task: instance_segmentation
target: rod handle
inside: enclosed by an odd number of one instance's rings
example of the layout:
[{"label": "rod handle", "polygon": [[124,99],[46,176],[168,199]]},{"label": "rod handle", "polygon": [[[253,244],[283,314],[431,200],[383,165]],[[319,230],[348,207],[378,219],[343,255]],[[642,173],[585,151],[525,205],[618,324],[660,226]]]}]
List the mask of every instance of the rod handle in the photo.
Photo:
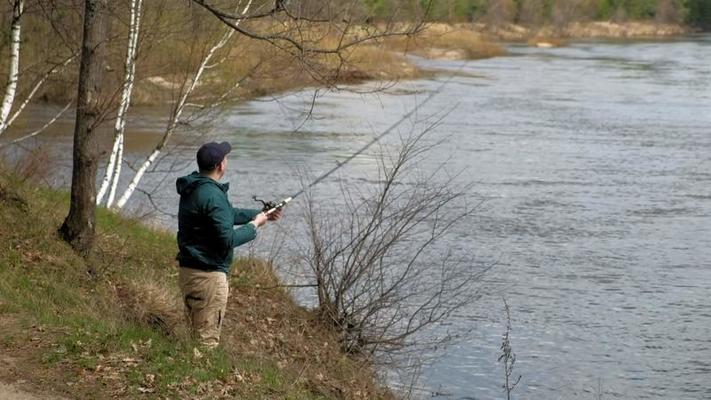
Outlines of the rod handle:
[{"label": "rod handle", "polygon": [[281,201],[274,207],[265,212],[266,215],[270,215],[271,214],[277,210],[280,209],[288,204],[293,198],[291,197],[287,197]]}]

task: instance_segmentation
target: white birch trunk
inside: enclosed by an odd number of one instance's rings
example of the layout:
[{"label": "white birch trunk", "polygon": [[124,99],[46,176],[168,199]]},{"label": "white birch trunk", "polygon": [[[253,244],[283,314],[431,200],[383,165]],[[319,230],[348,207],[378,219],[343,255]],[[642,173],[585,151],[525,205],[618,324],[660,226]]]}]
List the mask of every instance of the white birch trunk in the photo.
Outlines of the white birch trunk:
[{"label": "white birch trunk", "polygon": [[65,61],[58,65],[56,65],[51,68],[38,80],[22,103],[19,105],[7,122],[6,127],[7,128],[12,125],[15,120],[29,103],[41,87],[47,80],[51,75],[60,71],[61,71],[74,60],[78,56],[75,54],[66,59]]},{"label": "white birch trunk", "polygon": [[21,20],[24,4],[24,0],[15,0],[13,6],[13,12],[11,26],[11,40],[8,81],[0,109],[0,134],[4,133],[8,126],[8,118],[15,98],[19,73],[20,42],[21,36]]},{"label": "white birch trunk", "polygon": [[124,133],[122,132],[119,139],[119,146],[118,150],[117,157],[118,162],[116,163],[114,177],[109,194],[107,201],[107,208],[112,207],[116,194],[116,192],[120,176],[121,176],[122,163],[124,147]]},{"label": "white birch trunk", "polygon": [[[215,53],[225,45],[233,35],[235,31],[233,28],[228,28],[227,32],[221,38],[208,52],[198,68],[188,88],[182,94],[174,109],[174,111],[162,138],[149,157],[148,157],[137,171],[126,190],[118,201],[116,206],[120,209],[124,207],[129,198],[131,197],[142,177],[158,156],[169,140],[178,124],[188,98],[197,85]],[[242,11],[242,14],[246,13],[251,5],[252,0],[249,0]],[[239,24],[240,20],[235,23]]]},{"label": "white birch trunk", "polygon": [[112,151],[110,155],[108,163],[104,173],[104,177],[101,184],[96,200],[96,204],[100,205],[113,179],[113,175],[115,171],[115,162],[117,158],[120,141],[118,137],[116,137],[113,144]]},{"label": "white birch trunk", "polygon": [[126,115],[130,104],[133,86],[135,79],[135,68],[137,53],[139,31],[141,16],[142,0],[132,0],[131,5],[129,29],[127,50],[125,64],[125,71],[122,95],[118,110],[114,128],[114,143],[101,186],[97,196],[97,206],[101,203],[110,186],[110,193],[107,203],[107,207],[111,207],[120,175],[122,161],[123,145],[123,139],[125,128]]}]

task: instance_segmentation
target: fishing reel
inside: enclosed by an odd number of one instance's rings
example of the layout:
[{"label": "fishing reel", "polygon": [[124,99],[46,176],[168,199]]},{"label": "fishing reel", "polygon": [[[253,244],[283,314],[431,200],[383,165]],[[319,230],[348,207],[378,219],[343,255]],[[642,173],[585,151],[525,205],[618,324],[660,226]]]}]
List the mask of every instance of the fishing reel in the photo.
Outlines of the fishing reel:
[{"label": "fishing reel", "polygon": [[275,202],[271,202],[259,199],[255,196],[252,196],[253,200],[262,203],[262,211],[268,215],[272,213],[280,210],[290,202],[294,197],[288,197],[284,199],[277,203]]},{"label": "fishing reel", "polygon": [[275,202],[262,200],[262,199],[257,198],[257,196],[252,196],[252,198],[255,202],[259,202],[262,203],[262,211],[265,212],[279,207],[279,205]]}]

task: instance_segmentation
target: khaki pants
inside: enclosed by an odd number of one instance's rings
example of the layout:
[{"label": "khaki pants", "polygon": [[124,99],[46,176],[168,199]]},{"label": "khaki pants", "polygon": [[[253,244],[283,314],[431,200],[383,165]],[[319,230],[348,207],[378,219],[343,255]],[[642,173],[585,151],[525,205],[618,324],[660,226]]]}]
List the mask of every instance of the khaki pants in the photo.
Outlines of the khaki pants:
[{"label": "khaki pants", "polygon": [[205,271],[196,269],[181,267],[179,274],[179,283],[193,335],[204,345],[210,347],[216,347],[219,343],[221,329],[224,318],[227,302],[229,289],[226,274],[218,271]]}]

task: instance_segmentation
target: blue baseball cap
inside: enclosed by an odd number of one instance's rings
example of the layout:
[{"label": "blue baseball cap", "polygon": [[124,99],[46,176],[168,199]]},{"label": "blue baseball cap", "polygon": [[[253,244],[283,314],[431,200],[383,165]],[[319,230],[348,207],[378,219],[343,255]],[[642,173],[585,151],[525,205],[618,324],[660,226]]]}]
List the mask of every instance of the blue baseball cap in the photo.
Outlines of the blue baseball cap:
[{"label": "blue baseball cap", "polygon": [[197,162],[200,170],[207,171],[214,170],[218,164],[222,162],[225,157],[231,150],[231,145],[227,142],[218,143],[214,142],[210,142],[202,145],[197,152]]}]

